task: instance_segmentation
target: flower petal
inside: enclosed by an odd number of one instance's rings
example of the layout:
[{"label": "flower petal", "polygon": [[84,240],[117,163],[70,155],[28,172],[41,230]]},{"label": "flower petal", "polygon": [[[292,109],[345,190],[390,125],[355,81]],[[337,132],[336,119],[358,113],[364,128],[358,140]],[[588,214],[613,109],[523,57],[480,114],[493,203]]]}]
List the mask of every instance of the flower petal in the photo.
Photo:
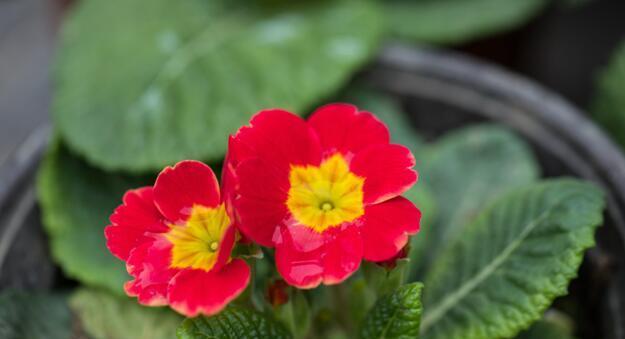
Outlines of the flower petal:
[{"label": "flower petal", "polygon": [[326,154],[331,154],[338,151],[344,154],[350,153],[354,154],[368,146],[379,144],[388,144],[390,139],[388,130],[386,126],[372,114],[368,112],[359,112],[357,107],[352,105],[338,103],[324,106],[316,110],[311,116],[308,121],[309,125],[317,132],[323,149]]},{"label": "flower petal", "polygon": [[218,183],[214,173],[209,166],[197,161],[188,160],[179,162],[173,167],[166,167],[159,175],[154,186],[154,199],[158,208],[165,217],[173,222],[177,222],[184,221],[189,216],[194,205],[202,205],[208,207],[216,207],[220,202],[220,195]]},{"label": "flower petal", "polygon": [[154,204],[153,191],[151,187],[145,187],[125,192],[123,199],[123,204],[116,208],[110,218],[111,225],[105,228],[105,235],[107,242],[107,246],[113,255],[126,262],[131,251],[148,239],[143,235],[147,232],[159,233],[168,231],[168,228],[164,222],[163,217]]},{"label": "flower petal", "polygon": [[219,245],[218,256],[214,266],[213,266],[212,270],[219,270],[230,261],[231,253],[236,241],[236,229],[232,224],[225,232],[223,237]]},{"label": "flower petal", "polygon": [[332,228],[323,233],[326,235],[326,242],[324,260],[324,284],[329,285],[340,283],[357,271],[363,257],[363,244],[359,229],[355,224],[348,224],[341,227]]},{"label": "flower petal", "polygon": [[233,151],[241,161],[253,157],[258,157],[270,164],[287,167],[293,164],[319,164],[321,157],[321,150],[317,136],[304,120],[289,112],[281,110],[267,110],[257,113],[251,120],[249,126],[242,127],[236,134],[232,143]]},{"label": "flower petal", "polygon": [[222,199],[226,205],[226,209],[229,215],[234,215],[234,211],[233,202],[239,185],[237,180],[236,169],[240,161],[240,158],[237,153],[237,148],[234,144],[234,140],[232,136],[230,136],[228,142],[228,150],[226,154],[222,171],[221,182],[222,192],[221,190]]},{"label": "flower petal", "polygon": [[237,224],[242,233],[247,237],[260,244],[267,247],[273,247],[272,238],[276,228],[281,225],[288,214],[286,204],[289,186],[288,177],[288,172],[268,165],[260,159],[251,159],[243,162],[237,168],[238,196],[234,202]]},{"label": "flower petal", "polygon": [[304,226],[281,227],[281,235],[276,242],[276,263],[278,271],[288,283],[299,288],[314,288],[322,282],[327,285],[340,283],[346,279],[358,269],[363,255],[362,241],[356,224],[345,224],[338,227],[334,227],[320,233]]},{"label": "flower petal", "polygon": [[323,280],[323,275],[324,269],[322,259],[324,248],[324,240],[322,234],[318,233],[307,227],[302,226],[280,227],[280,235],[276,240],[275,258],[277,270],[288,284],[304,289],[317,287]]},{"label": "flower petal", "polygon": [[159,237],[143,244],[134,249],[131,253],[127,262],[127,272],[135,278],[123,285],[128,296],[136,296],[140,304],[151,306],[165,305],[167,302],[167,289],[169,282],[180,270],[169,268],[171,257],[171,244],[164,237]]},{"label": "flower petal", "polygon": [[408,236],[418,232],[420,225],[421,213],[417,207],[411,202],[405,198],[401,197],[400,196],[380,204],[367,206],[365,212],[365,222],[361,229],[364,246],[364,259],[371,261],[382,261],[390,259],[398,253],[408,242]]},{"label": "flower petal", "polygon": [[417,172],[412,168],[415,164],[415,160],[410,150],[403,146],[399,145],[390,144],[388,145],[380,145],[368,147],[354,156],[350,165],[350,169],[357,175],[365,178],[363,190],[365,204],[373,204],[385,201],[400,195],[409,189],[417,180]]},{"label": "flower petal", "polygon": [[169,285],[168,294],[169,305],[178,312],[188,317],[192,317],[202,314],[209,316],[217,313],[223,309],[227,304],[238,296],[246,287],[250,279],[250,270],[245,261],[239,259],[235,259],[219,270],[212,270],[208,272],[201,270],[185,270],[176,275]]}]

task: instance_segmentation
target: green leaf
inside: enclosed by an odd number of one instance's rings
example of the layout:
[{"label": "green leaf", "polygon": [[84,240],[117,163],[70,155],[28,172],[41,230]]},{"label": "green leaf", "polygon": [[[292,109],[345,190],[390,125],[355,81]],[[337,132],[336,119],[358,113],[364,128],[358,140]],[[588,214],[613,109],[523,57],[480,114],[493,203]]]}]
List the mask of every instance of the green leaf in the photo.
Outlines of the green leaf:
[{"label": "green leaf", "polygon": [[384,0],[386,15],[392,33],[400,37],[424,42],[442,44],[456,44],[460,43],[517,27],[529,20],[548,4],[549,0],[398,0]]},{"label": "green leaf", "polygon": [[[518,137],[507,129],[494,125],[478,125],[451,132],[444,136],[427,149],[424,160],[419,168],[421,181],[415,186],[425,185],[432,193],[436,210],[436,219],[428,224],[424,224],[414,241],[411,256],[413,260],[413,279],[421,278],[431,261],[445,248],[453,244],[462,234],[462,229],[470,223],[484,206],[500,195],[512,189],[528,185],[538,179],[538,166],[528,146]],[[428,210],[423,209],[423,213],[427,216]]]},{"label": "green leaf", "polygon": [[128,189],[144,186],[147,179],[107,173],[87,165],[84,161],[69,153],[67,149],[57,141],[52,144],[41,166],[38,178],[38,191],[44,227],[49,237],[52,255],[66,275],[89,285],[103,287],[119,294],[123,294],[123,283],[129,279],[123,262],[111,255],[105,245],[104,228],[109,223],[108,218],[116,206],[120,204],[124,193]]},{"label": "green leaf", "polygon": [[394,292],[379,299],[367,316],[363,324],[360,335],[364,339],[384,338],[388,339],[399,338],[405,339],[412,338],[418,338],[422,312],[421,295],[423,284],[419,283],[412,283],[399,288]]},{"label": "green leaf", "polygon": [[291,338],[292,336],[284,326],[275,320],[270,318],[263,314],[249,309],[232,306],[230,306],[218,314],[211,317],[199,317],[186,319],[178,328],[177,335],[179,339],[202,339],[206,338],[217,339],[232,339],[273,338],[277,339],[286,338]]},{"label": "green leaf", "polygon": [[613,137],[622,147],[625,147],[625,97],[623,94],[623,88],[625,88],[625,41],[614,54],[608,67],[602,71],[597,86],[596,94],[593,101],[592,110],[596,119]]},{"label": "green leaf", "polygon": [[376,49],[381,28],[378,12],[369,1],[313,1],[284,3],[272,6],[257,4],[251,1],[238,2],[193,0],[179,1],[157,0],[120,0],[98,1],[81,1],[63,28],[62,43],[55,74],[54,120],[64,139],[71,148],[102,168],[138,171],[156,170],[182,159],[220,160],[225,153],[228,135],[247,122],[252,115],[261,109],[279,107],[302,113],[319,100],[329,96],[345,83],[353,72],[368,59]]},{"label": "green leaf", "polygon": [[30,294],[25,292],[9,291],[4,291],[0,296],[0,338],[7,339],[66,339],[71,337],[71,315],[64,296],[38,293]]},{"label": "green leaf", "polygon": [[169,309],[142,306],[132,299],[123,298],[100,291],[88,289],[81,289],[72,296],[70,303],[72,310],[78,315],[82,328],[89,337],[95,339],[124,339],[128,338],[139,339],[170,339],[175,337],[176,329],[183,318]]},{"label": "green leaf", "polygon": [[426,280],[427,291],[424,297],[425,314],[422,323],[422,336],[428,339],[479,339],[512,337],[540,317],[556,296],[566,295],[569,282],[576,274],[583,257],[583,251],[594,245],[594,231],[602,222],[602,214],[605,204],[602,192],[593,185],[571,179],[548,180],[519,189],[498,200],[488,208],[484,210],[472,225],[462,231],[460,241],[448,248],[434,264]]}]

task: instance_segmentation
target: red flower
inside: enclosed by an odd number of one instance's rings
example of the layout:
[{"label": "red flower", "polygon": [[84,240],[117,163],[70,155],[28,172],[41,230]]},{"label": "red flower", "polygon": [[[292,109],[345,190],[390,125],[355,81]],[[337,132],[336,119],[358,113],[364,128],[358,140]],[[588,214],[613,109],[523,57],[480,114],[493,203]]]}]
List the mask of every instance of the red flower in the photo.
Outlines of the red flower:
[{"label": "red flower", "polygon": [[217,181],[213,172],[207,165],[196,161],[184,161],[161,171],[154,186],[130,190],[124,195],[123,202],[110,217],[111,225],[105,228],[106,244],[113,255],[126,262],[128,272],[134,279],[126,283],[124,287],[128,296],[136,296],[141,304],[154,306],[167,304],[180,313],[190,317],[200,314],[211,315],[217,313],[244,290],[250,280],[250,269],[243,260],[229,257],[235,242],[236,231],[221,199]]},{"label": "red flower", "polygon": [[320,108],[306,121],[288,112],[280,110],[266,110],[255,115],[248,126],[241,128],[235,136],[231,137],[224,175],[224,180],[230,193],[227,199],[232,201],[241,233],[264,246],[276,248],[275,256],[278,270],[288,283],[301,288],[311,288],[321,284],[335,284],[344,280],[357,270],[362,259],[378,262],[394,257],[408,241],[408,236],[419,231],[420,212],[411,202],[400,196],[417,181],[417,173],[413,170],[414,158],[407,148],[389,143],[389,134],[385,125],[368,112],[359,112],[355,106],[344,104],[334,104]]}]

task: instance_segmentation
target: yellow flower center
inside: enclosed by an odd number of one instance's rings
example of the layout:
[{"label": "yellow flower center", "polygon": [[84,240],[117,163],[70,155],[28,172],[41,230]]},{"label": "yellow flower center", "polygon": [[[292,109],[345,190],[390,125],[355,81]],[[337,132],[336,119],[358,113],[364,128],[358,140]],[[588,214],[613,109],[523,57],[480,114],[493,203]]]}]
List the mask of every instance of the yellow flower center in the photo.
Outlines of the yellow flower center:
[{"label": "yellow flower center", "polygon": [[210,271],[214,266],[217,260],[220,243],[227,229],[230,225],[230,220],[223,204],[216,208],[212,208],[196,205],[192,208],[192,212],[189,218],[184,225],[170,225],[170,231],[165,235],[172,245],[172,258],[170,267],[182,269],[189,268]]},{"label": "yellow flower center", "polygon": [[318,232],[322,232],[327,229],[345,222],[353,221],[364,214],[363,197],[363,189],[364,179],[350,172],[348,164],[341,154],[337,153],[322,162],[320,166],[292,166],[289,174],[290,188],[288,193],[287,206],[291,213],[298,222],[307,226]]}]

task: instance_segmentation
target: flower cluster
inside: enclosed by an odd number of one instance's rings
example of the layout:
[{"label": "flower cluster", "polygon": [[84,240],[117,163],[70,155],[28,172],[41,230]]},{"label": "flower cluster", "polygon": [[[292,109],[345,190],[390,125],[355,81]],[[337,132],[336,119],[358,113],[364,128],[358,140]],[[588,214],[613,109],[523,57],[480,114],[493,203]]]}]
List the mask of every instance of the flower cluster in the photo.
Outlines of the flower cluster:
[{"label": "flower cluster", "polygon": [[333,104],[317,109],[307,121],[284,110],[265,110],[257,114],[231,138],[222,173],[222,192],[211,169],[198,161],[184,161],[162,171],[153,186],[129,191],[111,217],[105,233],[110,251],[126,263],[128,272],[134,279],[125,284],[126,293],[145,305],[167,305],[187,316],[215,314],[245,290],[250,278],[250,267],[243,259],[231,257],[236,240],[244,239],[275,250],[276,269],[287,283],[298,288],[313,288],[321,284],[338,284],[357,271],[362,260],[384,262],[396,256],[407,243],[408,237],[419,230],[420,212],[411,202],[400,196],[417,181],[413,155],[406,147],[389,143],[389,131],[374,115],[347,104]]}]

